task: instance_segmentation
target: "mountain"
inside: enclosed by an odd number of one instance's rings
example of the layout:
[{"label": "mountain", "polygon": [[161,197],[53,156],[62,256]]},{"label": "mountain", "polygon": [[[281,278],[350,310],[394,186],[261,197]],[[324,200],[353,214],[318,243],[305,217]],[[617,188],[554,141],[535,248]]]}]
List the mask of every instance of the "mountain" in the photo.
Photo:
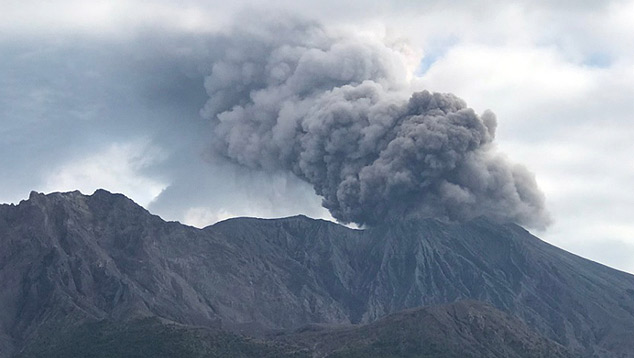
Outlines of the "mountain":
[{"label": "mountain", "polygon": [[277,334],[266,340],[248,338],[220,330],[179,325],[151,318],[123,322],[103,321],[85,323],[65,331],[36,339],[16,358],[55,358],[60,357],[105,358],[161,357],[198,358],[210,357],[275,358],[307,358],[311,357],[346,358],[384,358],[389,357],[412,358],[419,357],[474,358],[484,357],[491,358],[574,358],[565,348],[533,332],[521,321],[492,307],[476,301],[460,301],[456,303],[407,310],[393,314],[366,325],[337,327],[332,328],[318,325],[307,326],[292,334]]},{"label": "mountain", "polygon": [[104,320],[80,324],[61,331],[52,331],[31,341],[15,358],[134,358],[219,358],[223,357],[242,358],[308,358],[312,355],[306,349],[273,341],[257,340],[220,330],[201,327],[184,326],[154,318],[146,318],[123,322],[119,321]]},{"label": "mountain", "polygon": [[530,357],[567,358],[574,357],[565,348],[535,333],[519,320],[488,305],[477,301],[466,300],[454,303],[411,309],[392,314],[366,325],[348,327],[328,328],[315,327],[311,329],[304,328],[301,332],[281,337],[280,341],[310,347],[316,354],[334,358],[371,358],[398,357],[405,358],[424,357],[469,358],[485,357],[492,358],[526,358]]},{"label": "mountain", "polygon": [[429,219],[404,221],[365,230],[354,230],[326,221],[301,216],[271,220],[247,218],[231,219],[203,229],[199,229],[161,220],[122,195],[99,190],[89,197],[78,192],[43,194],[33,193],[18,205],[0,205],[0,305],[0,357],[7,357],[50,333],[93,321],[125,322],[146,317],[156,317],[183,325],[263,337],[271,331],[291,330],[310,324],[346,325],[371,323],[389,314],[409,308],[442,304],[468,299],[486,302],[526,323],[535,332],[562,345],[580,357],[634,357],[634,277],[565,252],[542,241],[517,225],[499,225],[483,218],[460,224]]}]

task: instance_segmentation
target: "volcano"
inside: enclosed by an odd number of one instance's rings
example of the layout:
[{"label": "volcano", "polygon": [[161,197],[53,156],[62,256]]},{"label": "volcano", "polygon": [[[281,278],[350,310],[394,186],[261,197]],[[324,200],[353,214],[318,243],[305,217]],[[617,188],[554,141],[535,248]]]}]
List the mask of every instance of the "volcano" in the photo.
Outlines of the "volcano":
[{"label": "volcano", "polygon": [[[76,192],[44,194],[34,193],[17,205],[0,205],[0,357],[57,356],[74,348],[97,345],[97,337],[118,337],[115,332],[147,332],[151,339],[172,342],[154,331],[183,338],[173,344],[207,347],[190,356],[212,356],[210,343],[222,333],[225,354],[248,357],[250,352],[265,351],[272,356],[381,356],[381,344],[400,341],[402,349],[392,356],[423,356],[419,349],[435,348],[426,356],[452,357],[459,352],[471,352],[464,357],[634,357],[634,276],[573,255],[542,241],[518,225],[497,223],[483,217],[458,224],[432,219],[410,219],[361,230],[303,216],[275,219],[235,218],[201,229],[162,220],[122,195],[100,190],[89,196]],[[155,329],[136,329],[150,319]],[[337,341],[345,336],[352,346]],[[85,331],[102,332],[86,336]]]}]

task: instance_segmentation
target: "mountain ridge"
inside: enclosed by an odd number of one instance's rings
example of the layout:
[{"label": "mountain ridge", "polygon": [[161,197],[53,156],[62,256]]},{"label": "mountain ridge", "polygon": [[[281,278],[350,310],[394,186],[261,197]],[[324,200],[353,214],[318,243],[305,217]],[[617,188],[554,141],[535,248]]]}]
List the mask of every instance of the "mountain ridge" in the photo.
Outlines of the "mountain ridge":
[{"label": "mountain ridge", "polygon": [[236,218],[199,229],[160,219],[121,194],[98,190],[92,195],[77,193],[32,194],[18,205],[0,205],[0,280],[6,288],[0,295],[0,302],[7,308],[0,318],[0,341],[5,342],[0,351],[13,351],[43,330],[65,324],[64,320],[127,319],[134,317],[156,316],[184,324],[223,328],[256,335],[270,330],[291,329],[314,323],[341,324],[368,323],[403,309],[454,302],[463,299],[482,300],[525,321],[533,329],[584,357],[634,357],[634,276],[602,266],[546,244],[517,225],[499,225],[484,219],[451,224],[435,220],[405,221],[395,225],[355,230],[331,222],[299,216],[279,219]]}]

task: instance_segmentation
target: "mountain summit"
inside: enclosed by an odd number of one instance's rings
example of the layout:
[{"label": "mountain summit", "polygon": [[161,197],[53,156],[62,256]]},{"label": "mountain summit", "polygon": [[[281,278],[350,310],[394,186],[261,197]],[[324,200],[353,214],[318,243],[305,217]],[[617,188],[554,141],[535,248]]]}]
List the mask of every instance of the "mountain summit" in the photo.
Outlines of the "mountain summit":
[{"label": "mountain summit", "polygon": [[517,225],[500,225],[482,218],[459,224],[432,220],[409,220],[364,230],[354,230],[331,222],[299,216],[280,219],[235,218],[201,229],[161,220],[122,195],[99,190],[89,197],[78,192],[43,194],[33,193],[18,205],[0,205],[0,306],[0,357],[9,357],[50,332],[81,323],[104,320],[127,321],[151,316],[183,325],[263,336],[275,331],[287,331],[313,324],[341,325],[367,324],[404,309],[450,303],[467,299],[482,301],[522,321],[536,333],[562,345],[579,357],[634,357],[634,277],[571,254],[544,242]]}]

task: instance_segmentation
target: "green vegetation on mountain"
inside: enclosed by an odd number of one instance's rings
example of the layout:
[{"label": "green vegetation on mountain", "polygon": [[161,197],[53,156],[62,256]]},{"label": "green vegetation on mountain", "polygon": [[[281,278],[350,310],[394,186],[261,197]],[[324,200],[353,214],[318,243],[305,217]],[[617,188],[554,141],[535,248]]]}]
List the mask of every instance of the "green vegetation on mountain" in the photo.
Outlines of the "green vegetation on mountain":
[{"label": "green vegetation on mountain", "polygon": [[309,358],[308,353],[304,350],[291,347],[280,343],[259,341],[223,331],[187,327],[171,323],[163,323],[156,317],[128,322],[101,321],[82,324],[61,332],[52,332],[35,340],[15,358],[69,358],[73,357],[90,358],[217,358],[225,357],[246,358]]}]

